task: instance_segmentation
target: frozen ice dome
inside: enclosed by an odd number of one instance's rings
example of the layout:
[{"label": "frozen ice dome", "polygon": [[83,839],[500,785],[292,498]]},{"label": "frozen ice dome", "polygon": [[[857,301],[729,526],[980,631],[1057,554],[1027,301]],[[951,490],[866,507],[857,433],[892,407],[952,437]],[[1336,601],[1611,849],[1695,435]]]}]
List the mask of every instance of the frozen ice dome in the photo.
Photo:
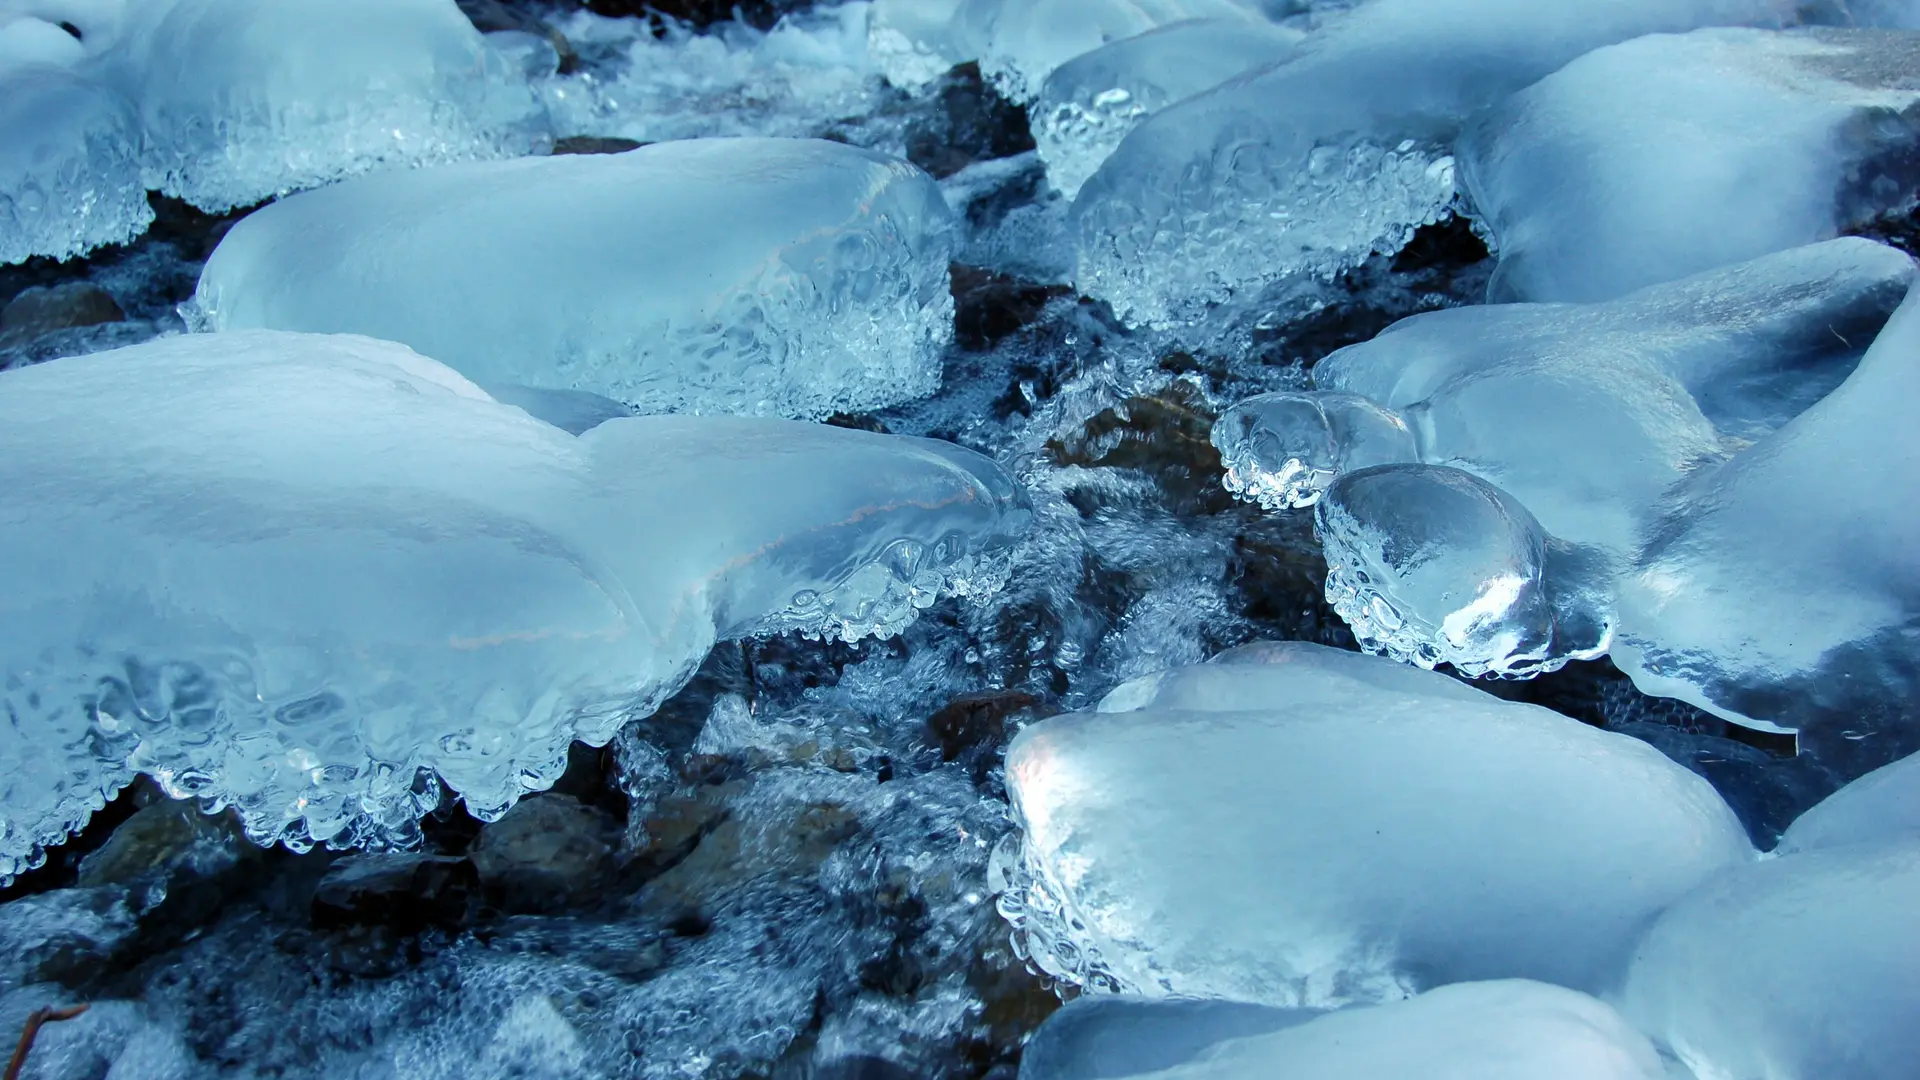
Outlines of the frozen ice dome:
[{"label": "frozen ice dome", "polygon": [[1062,64],[1103,45],[1186,20],[1205,19],[1261,20],[1258,10],[1237,0],[1001,0],[979,59],[983,74],[1010,100],[1024,105],[1038,96],[1046,79]]},{"label": "frozen ice dome", "polygon": [[1337,474],[1370,465],[1421,461],[1460,467],[1496,484],[1520,500],[1555,535],[1632,556],[1640,522],[1654,501],[1683,476],[1778,428],[1841,383],[1900,302],[1915,274],[1911,258],[1892,248],[1863,239],[1846,238],[1782,252],[1596,304],[1514,304],[1453,308],[1404,318],[1368,341],[1340,349],[1313,367],[1314,392],[1286,391],[1255,396],[1226,409],[1214,430],[1231,489],[1269,509],[1312,506]]},{"label": "frozen ice dome", "polygon": [[1138,708],[1058,716],[1025,729],[1007,754],[1007,785],[1024,838],[1002,907],[1022,930],[1034,961],[1063,981],[1157,996],[1218,997],[1284,1006],[1324,1006],[1386,1000],[1449,982],[1527,976],[1579,988],[1605,987],[1652,916],[1704,879],[1752,857],[1742,827],[1710,787],[1647,744],[1598,730],[1538,707],[1502,701],[1439,676],[1302,642],[1235,653],[1207,682],[1244,678],[1266,691],[1259,704],[1216,687],[1197,695],[1184,678],[1163,687],[1174,707],[1162,706],[1153,687],[1115,704]]},{"label": "frozen ice dome", "polygon": [[1782,837],[1778,849],[1781,853],[1836,847],[1855,843],[1905,840],[1920,843],[1920,754],[1914,754],[1855,779],[1796,819]]},{"label": "frozen ice dome", "polygon": [[940,593],[985,589],[995,582],[994,553],[1027,518],[1017,492],[997,465],[950,444],[767,419],[616,417],[577,438],[492,399],[451,370],[393,344],[355,337],[240,332],[182,337],[0,373],[0,567],[0,689],[0,877],[28,868],[138,772],[154,777],[172,795],[234,806],[257,841],[298,844],[405,841],[438,798],[436,775],[487,820],[557,779],[572,740],[600,744],[680,687],[718,638],[791,631],[845,638],[896,633]]},{"label": "frozen ice dome", "polygon": [[[1664,1080],[1669,1076],[1653,1044],[1603,1001],[1568,989],[1521,979],[1449,985],[1397,1003],[1346,1009],[1271,1032],[1224,1039],[1161,1070],[1143,1066],[1154,1058],[1142,1055],[1135,1067],[1092,1072],[1076,1061],[1057,1063],[1048,1058],[1039,1069],[1022,1064],[1021,1080],[1393,1080]],[[1082,1034],[1083,1057],[1090,1058],[1108,1045],[1128,1048],[1138,1037],[1115,1017],[1103,1029]],[[1064,1010],[1036,1035],[1036,1044],[1069,1013]],[[1171,1011],[1183,1007],[1169,1002],[1159,1007]]]},{"label": "frozen ice dome", "polygon": [[1262,1035],[1301,1024],[1323,1014],[1319,1010],[1285,1009],[1220,1000],[1172,1000],[1109,996],[1081,996],[1051,1015],[1022,1047],[1020,1080],[1109,1080],[1151,1074],[1192,1061],[1226,1040]]},{"label": "frozen ice dome", "polygon": [[1920,746],[1910,704],[1920,698],[1920,507],[1920,445],[1909,413],[1920,392],[1920,301],[1911,292],[1842,386],[1725,465],[1695,478],[1664,504],[1634,569],[1620,584],[1613,658],[1644,692],[1679,698],[1740,723],[1814,728],[1837,749],[1859,742],[1845,733],[1878,732],[1869,747],[1884,761]]},{"label": "frozen ice dome", "polygon": [[1789,855],[1728,872],[1665,912],[1638,948],[1620,1001],[1623,1013],[1657,1041],[1666,1045],[1700,1077],[1763,1078],[1770,1080],[1889,1080],[1912,1076],[1920,1048],[1920,877],[1920,841],[1853,845]]},{"label": "frozen ice dome", "polygon": [[1461,136],[1458,150],[1462,182],[1496,239],[1500,261],[1491,290],[1495,299],[1589,301],[1840,234],[1883,215],[1905,214],[1920,195],[1913,178],[1920,161],[1920,33],[1851,30],[1773,31],[1725,28],[1645,37],[1592,52],[1478,117]]},{"label": "frozen ice dome", "polygon": [[1420,225],[1446,217],[1455,195],[1452,139],[1468,116],[1596,47],[1651,32],[1715,24],[1779,21],[1792,13],[1782,0],[1469,0],[1377,0],[1357,7],[1305,41],[1296,58],[1171,106],[1143,122],[1083,187],[1071,211],[1078,248],[1077,284],[1084,293],[1109,301],[1124,321],[1163,327],[1195,321],[1211,307],[1251,298],[1277,279],[1340,271],[1377,251],[1397,251]]},{"label": "frozen ice dome", "polygon": [[811,417],[870,409],[931,393],[939,384],[941,351],[954,332],[947,270],[953,221],[936,184],[918,168],[870,151],[816,140],[710,139],[656,144],[626,153],[478,163],[368,177],[283,200],[244,219],[226,235],[203,272],[195,300],[197,326],[215,331],[251,327],[365,334],[405,343],[481,382],[588,391],[652,412],[723,412]]},{"label": "frozen ice dome", "polygon": [[99,52],[101,71],[134,101],[145,128],[147,185],[216,212],[387,166],[411,166],[526,153],[545,138],[545,119],[522,73],[493,53],[452,0],[135,0],[89,32],[111,40]]},{"label": "frozen ice dome", "polygon": [[[50,64],[29,63],[10,66],[0,58],[0,266],[40,255],[62,260],[79,256],[97,247],[132,240],[154,220],[142,183],[138,155],[141,142],[138,125],[128,104],[115,91],[82,74]],[[0,37],[24,24],[18,22],[0,26]]]},{"label": "frozen ice dome", "polygon": [[1052,186],[1070,199],[1124,138],[1149,115],[1244,72],[1276,63],[1290,55],[1304,35],[1300,31],[1238,18],[1185,20],[1108,44],[1060,65],[1046,80],[1031,108],[1033,135]]}]

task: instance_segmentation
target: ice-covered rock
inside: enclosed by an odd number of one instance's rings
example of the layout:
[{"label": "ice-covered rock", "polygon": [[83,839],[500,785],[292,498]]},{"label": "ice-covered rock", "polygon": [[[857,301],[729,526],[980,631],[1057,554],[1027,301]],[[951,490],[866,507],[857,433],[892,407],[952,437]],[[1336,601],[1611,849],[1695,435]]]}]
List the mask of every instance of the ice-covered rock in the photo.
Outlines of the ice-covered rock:
[{"label": "ice-covered rock", "polygon": [[1729,872],[1665,912],[1639,946],[1620,1000],[1623,1013],[1657,1041],[1666,1045],[1700,1077],[1746,1080],[1891,1080],[1912,1075],[1920,1047],[1920,935],[1920,843],[1910,838],[1901,842],[1853,845],[1789,855]]},{"label": "ice-covered rock", "polygon": [[1318,1010],[1276,1008],[1232,1001],[1147,999],[1105,995],[1079,997],[1049,1017],[1025,1044],[1021,1059],[1021,1080],[1109,1080],[1155,1073],[1190,1062],[1227,1040],[1257,1036],[1302,1024],[1323,1014]]},{"label": "ice-covered rock", "polygon": [[1828,848],[1857,843],[1902,840],[1920,843],[1920,755],[1911,755],[1852,781],[1796,819],[1781,838],[1778,850],[1783,853]]},{"label": "ice-covered rock", "polygon": [[1065,981],[1156,996],[1222,997],[1287,1007],[1386,1000],[1451,982],[1519,976],[1596,989],[1616,976],[1633,941],[1655,914],[1708,876],[1751,859],[1751,848],[1734,816],[1707,784],[1644,743],[1595,729],[1535,706],[1504,702],[1434,674],[1305,643],[1287,643],[1228,653],[1207,671],[1136,685],[1104,710],[1051,718],[1022,731],[1007,755],[1007,784],[1025,838],[1001,902],[1039,966]]},{"label": "ice-covered rock", "polygon": [[1475,119],[1458,142],[1462,183],[1496,238],[1500,262],[1490,289],[1495,299],[1590,301],[1834,236],[1883,216],[1907,213],[1920,192],[1920,33],[1829,29],[1790,31],[1715,28],[1679,35],[1652,35],[1591,52]]},{"label": "ice-covered rock", "polygon": [[817,140],[710,139],[657,144],[627,153],[480,163],[368,177],[284,200],[243,219],[223,240],[202,273],[193,319],[201,329],[267,328],[366,334],[405,343],[478,381],[597,393],[648,410],[813,416],[870,409],[929,393],[939,385],[941,351],[953,333],[948,273],[952,218],[933,180],[912,165],[865,150]]},{"label": "ice-covered rock", "polygon": [[[1130,1063],[1110,1057],[1114,1067],[1097,1072],[1085,1066],[1097,1053],[1133,1046],[1137,1034],[1114,1022],[1082,1036],[1082,1057],[1061,1063],[1047,1057],[1038,1068],[1022,1062],[1021,1080],[1309,1080],[1664,1080],[1669,1076],[1653,1044],[1608,1005],[1586,994],[1537,982],[1506,980],[1449,985],[1397,1003],[1347,1009],[1268,1033],[1228,1038],[1159,1069],[1150,1049]],[[1036,1044],[1069,1013],[1062,1011],[1035,1037]]]},{"label": "ice-covered rock", "polygon": [[1262,18],[1254,7],[1236,0],[1001,0],[979,59],[983,74],[1008,98],[1023,105],[1038,97],[1047,78],[1064,63],[1104,45],[1179,22],[1195,19],[1231,19],[1245,22]]},{"label": "ice-covered rock", "polygon": [[1368,342],[1342,349],[1315,366],[1315,391],[1258,395],[1226,410],[1214,430],[1230,489],[1271,509],[1318,505],[1330,566],[1329,597],[1368,646],[1425,665],[1446,661],[1469,673],[1530,674],[1606,651],[1615,576],[1629,570],[1668,494],[1781,427],[1844,380],[1904,296],[1915,272],[1909,257],[1883,245],[1850,237],[1777,253],[1598,304],[1515,304],[1450,309],[1405,319]]},{"label": "ice-covered rock", "polygon": [[868,49],[890,82],[905,89],[927,85],[956,65],[978,59],[985,49],[1001,0],[874,0],[869,13]]},{"label": "ice-covered rock", "polygon": [[[1844,384],[1730,462],[1691,481],[1666,501],[1630,574],[1619,583],[1613,658],[1643,692],[1678,697],[1736,722],[1823,727],[1839,744],[1856,743],[1861,732],[1879,732],[1869,743],[1882,761],[1914,749],[1920,735],[1911,707],[1920,697],[1920,519],[1920,441],[1910,420],[1911,403],[1920,400],[1920,293],[1910,293]],[[1815,492],[1807,503],[1787,492]]]},{"label": "ice-covered rock", "polygon": [[1250,298],[1278,279],[1339,271],[1377,251],[1397,251],[1420,225],[1445,217],[1455,197],[1453,139],[1470,114],[1545,76],[1590,49],[1644,34],[1727,23],[1772,23],[1791,16],[1793,5],[1776,0],[1588,0],[1546,4],[1523,0],[1372,0],[1314,34],[1291,61],[1228,83],[1162,111],[1138,126],[1083,188],[1072,209],[1078,248],[1077,283],[1082,291],[1110,302],[1126,321],[1161,326],[1192,321],[1214,306]]},{"label": "ice-covered rock", "polygon": [[560,776],[571,740],[600,744],[679,687],[719,637],[790,631],[847,638],[896,632],[940,593],[990,586],[994,551],[1027,517],[1009,480],[991,461],[948,444],[774,420],[627,416],[575,437],[494,400],[449,369],[390,343],[352,337],[242,332],[182,337],[0,373],[0,567],[0,689],[0,876],[31,865],[137,772],[155,777],[170,794],[234,806],[256,841],[404,841],[438,798],[435,774],[488,820]]},{"label": "ice-covered rock", "polygon": [[146,133],[145,171],[148,185],[209,210],[222,210],[383,167],[422,165],[526,153],[546,137],[544,116],[522,72],[493,52],[452,0],[346,0],[321,4],[293,0],[142,0],[102,9],[97,19],[83,21],[101,72],[134,102]]},{"label": "ice-covered rock", "polygon": [[1291,54],[1304,35],[1298,30],[1236,18],[1187,20],[1113,42],[1060,65],[1046,80],[1032,106],[1033,134],[1052,186],[1070,200],[1130,131],[1151,114],[1248,71],[1277,63]]},{"label": "ice-covered rock", "polygon": [[[124,242],[143,232],[153,218],[141,179],[139,126],[128,103],[111,88],[67,68],[39,62],[10,65],[0,58],[0,266],[40,255],[67,260],[99,246]],[[37,20],[20,20],[0,26],[0,40],[28,25],[47,27]],[[67,33],[53,27],[53,32],[73,44]]]}]

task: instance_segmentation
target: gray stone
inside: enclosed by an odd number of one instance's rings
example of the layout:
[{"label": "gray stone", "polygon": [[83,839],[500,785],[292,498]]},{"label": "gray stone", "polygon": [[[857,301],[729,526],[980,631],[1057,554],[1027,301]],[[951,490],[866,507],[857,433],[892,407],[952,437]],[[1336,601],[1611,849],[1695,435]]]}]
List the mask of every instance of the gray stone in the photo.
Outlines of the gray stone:
[{"label": "gray stone", "polygon": [[112,296],[104,289],[90,282],[76,281],[53,286],[35,286],[22,291],[0,310],[0,341],[22,341],[54,331],[124,321],[126,316]]},{"label": "gray stone", "polygon": [[470,854],[488,898],[504,911],[531,913],[559,910],[591,901],[611,870],[618,828],[607,814],[566,795],[550,793],[521,801],[501,819],[483,828]]}]

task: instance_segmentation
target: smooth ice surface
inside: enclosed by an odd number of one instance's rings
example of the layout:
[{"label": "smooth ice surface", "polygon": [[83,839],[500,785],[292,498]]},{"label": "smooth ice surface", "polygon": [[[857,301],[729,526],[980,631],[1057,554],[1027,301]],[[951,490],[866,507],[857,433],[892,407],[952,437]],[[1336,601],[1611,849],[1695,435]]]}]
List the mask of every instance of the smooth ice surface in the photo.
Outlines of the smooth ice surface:
[{"label": "smooth ice surface", "polygon": [[[142,233],[153,218],[142,183],[139,161],[140,132],[130,106],[112,89],[66,68],[43,63],[10,64],[0,57],[0,265],[20,262],[37,255],[66,260],[103,245],[125,242]],[[0,40],[27,25],[48,26],[34,19],[0,24]],[[72,38],[56,28],[53,32],[72,44]]]},{"label": "smooth ice surface", "polygon": [[1906,214],[1920,194],[1920,34],[1888,31],[1708,29],[1682,35],[1652,35],[1592,52],[1477,118],[1459,141],[1462,183],[1497,240],[1500,263],[1491,288],[1495,299],[1591,301],[1771,252],[1830,238],[1879,217]]},{"label": "smooth ice surface", "polygon": [[1038,96],[1047,78],[1064,63],[1104,45],[1185,20],[1212,19],[1260,20],[1260,15],[1252,5],[1233,0],[1001,0],[979,59],[983,74],[1010,100],[1024,105]]},{"label": "smooth ice surface", "polygon": [[222,210],[383,167],[413,166],[526,153],[545,138],[544,119],[523,75],[494,53],[451,0],[344,0],[321,4],[297,0],[141,0],[81,27],[108,40],[97,56],[101,72],[134,102],[146,131],[146,183],[208,210]]},{"label": "smooth ice surface", "polygon": [[[1021,1080],[1078,1080],[1082,1076],[1151,1077],[1155,1080],[1564,1080],[1666,1080],[1669,1076],[1652,1044],[1606,1004],[1588,995],[1538,982],[1505,980],[1444,986],[1403,1002],[1342,1010],[1301,1025],[1270,1033],[1226,1040],[1195,1057],[1161,1071],[1143,1068],[1117,1073],[1030,1070],[1023,1061]],[[1132,1033],[1115,1028],[1107,1036],[1123,1043]]]},{"label": "smooth ice surface", "polygon": [[987,459],[944,443],[772,420],[666,417],[613,418],[577,438],[493,399],[449,369],[393,344],[363,338],[242,332],[177,338],[0,373],[0,567],[0,670],[4,670],[5,737],[0,739],[0,876],[31,865],[137,772],[153,776],[171,795],[234,805],[254,839],[294,844],[404,841],[438,798],[435,773],[485,819],[559,777],[570,741],[602,742],[678,688],[719,637],[790,631],[846,638],[896,633],[941,592],[985,589],[993,583],[992,553],[1027,517],[1008,478]]},{"label": "smooth ice surface", "polygon": [[1654,1039],[1665,1044],[1700,1077],[1720,1080],[1889,1080],[1912,1076],[1920,1050],[1920,927],[1920,843],[1910,839],[1890,844],[1861,844],[1779,857],[1726,874],[1665,912],[1638,949],[1621,998],[1621,1011]]},{"label": "smooth ice surface", "polygon": [[1420,225],[1445,217],[1455,196],[1453,138],[1468,116],[1594,48],[1650,32],[1684,30],[1703,25],[1777,21],[1791,16],[1791,5],[1775,0],[1571,0],[1549,4],[1524,0],[1372,0],[1308,38],[1296,59],[1201,94],[1152,116],[1133,132],[1081,190],[1072,210],[1079,255],[1076,282],[1083,292],[1107,300],[1127,322],[1163,326],[1193,322],[1214,306],[1249,299],[1274,281],[1305,274],[1328,274],[1359,263],[1374,251],[1396,251]]},{"label": "smooth ice surface", "polygon": [[524,159],[373,176],[281,201],[242,220],[223,240],[203,271],[195,302],[198,326],[362,333],[404,343],[480,381],[593,392],[651,412],[723,412],[814,417],[870,409],[929,393],[939,385],[941,350],[952,334],[953,304],[947,283],[952,218],[933,180],[910,164],[857,148],[816,140],[710,139],[657,144],[623,154]]},{"label": "smooth ice surface", "polygon": [[[1610,621],[1614,577],[1629,569],[1669,493],[1776,430],[1841,384],[1903,297],[1915,274],[1911,259],[1890,247],[1851,237],[1770,255],[1598,304],[1513,304],[1449,309],[1404,319],[1370,341],[1339,350],[1314,367],[1315,390],[1259,394],[1228,409],[1213,429],[1229,489],[1270,509],[1318,505],[1331,568],[1329,595],[1367,645],[1419,663],[1450,662],[1466,671],[1527,674],[1605,650],[1604,625]],[[1373,467],[1415,463],[1444,468],[1380,469],[1342,483],[1335,478]]]},{"label": "smooth ice surface", "polygon": [[1033,134],[1051,186],[1070,199],[1132,129],[1153,113],[1253,69],[1276,63],[1291,55],[1304,35],[1300,31],[1238,18],[1186,20],[1108,44],[1060,65],[1045,81],[1031,109]]},{"label": "smooth ice surface", "polygon": [[1614,659],[1644,692],[1681,698],[1730,719],[1881,733],[1872,743],[1886,759],[1913,748],[1920,735],[1896,718],[1920,695],[1920,505],[1920,437],[1911,421],[1912,405],[1920,399],[1920,298],[1911,292],[1842,386],[1738,457],[1677,492],[1649,530],[1650,541],[1619,588]]},{"label": "smooth ice surface", "polygon": [[1574,987],[1603,987],[1616,974],[1637,934],[1667,904],[1712,874],[1751,859],[1751,849],[1732,814],[1707,784],[1654,749],[1533,706],[1503,702],[1446,678],[1301,642],[1238,653],[1199,683],[1244,679],[1266,692],[1258,707],[1220,686],[1197,687],[1193,676],[1135,695],[1135,710],[1068,714],[1023,730],[1007,754],[1007,782],[1025,843],[1002,904],[1043,969],[1068,982],[1156,996],[1225,997],[1277,1006],[1323,1006],[1392,999],[1433,986],[1482,978],[1538,978]]},{"label": "smooth ice surface", "polygon": [[1828,848],[1857,843],[1902,840],[1920,843],[1920,755],[1911,755],[1852,781],[1796,819],[1782,837],[1778,850],[1782,853]]},{"label": "smooth ice surface", "polygon": [[1087,996],[1074,1000],[1049,1017],[1022,1047],[1020,1080],[1114,1080],[1154,1073],[1192,1061],[1225,1040],[1256,1036],[1304,1023],[1322,1014],[1317,1010],[1285,1009],[1228,1001],[1173,1001],[1112,996]]}]

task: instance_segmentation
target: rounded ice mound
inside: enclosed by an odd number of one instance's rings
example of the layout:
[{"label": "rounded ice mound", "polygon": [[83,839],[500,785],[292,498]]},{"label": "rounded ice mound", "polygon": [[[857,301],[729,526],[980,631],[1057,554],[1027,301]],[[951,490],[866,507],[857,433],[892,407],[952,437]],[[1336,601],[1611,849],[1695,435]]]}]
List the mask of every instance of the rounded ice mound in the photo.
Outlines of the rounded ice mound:
[{"label": "rounded ice mound", "polygon": [[192,321],[201,329],[267,328],[367,334],[405,343],[481,382],[591,391],[652,412],[727,413],[808,417],[871,409],[930,393],[939,383],[941,351],[953,334],[948,272],[953,220],[934,181],[914,166],[870,151],[818,140],[739,138],[659,143],[626,153],[478,163],[368,177],[283,200],[240,221],[221,242],[202,273]]},{"label": "rounded ice mound", "polygon": [[1414,434],[1401,416],[1360,395],[1336,392],[1286,392],[1258,395],[1235,404],[1222,413],[1211,432],[1211,441],[1221,454],[1226,489],[1269,510],[1305,508],[1316,504],[1337,474],[1374,465],[1419,460]]},{"label": "rounded ice mound", "polygon": [[[142,233],[154,218],[142,182],[138,157],[142,137],[130,106],[113,89],[63,67],[37,63],[11,66],[0,58],[0,266],[41,255],[61,260],[80,256],[97,247],[126,242]],[[0,28],[0,32],[20,26],[16,23]]]},{"label": "rounded ice mound", "polygon": [[1453,139],[1467,117],[1594,48],[1651,32],[1791,17],[1793,5],[1777,0],[1571,0],[1549,4],[1494,0],[1439,5],[1427,0],[1377,0],[1357,7],[1305,41],[1294,59],[1187,99],[1152,116],[1135,129],[1083,187],[1070,212],[1077,248],[1076,285],[1085,293],[1108,301],[1126,322],[1168,328],[1199,321],[1214,307],[1252,300],[1266,287],[1289,277],[1332,274],[1404,245],[1419,226],[1447,217],[1455,195]]},{"label": "rounded ice mound", "polygon": [[1364,647],[1427,668],[1446,662],[1467,675],[1529,676],[1606,653],[1611,628],[1605,565],[1549,536],[1524,506],[1490,483],[1451,467],[1408,464],[1370,467],[1339,477],[1318,505],[1317,522],[1328,564],[1327,599]]},{"label": "rounded ice mound", "polygon": [[[1121,1025],[1134,1016],[1116,1014],[1104,1026],[1077,1033],[1076,1057],[1066,1058],[1044,1042],[1053,1026],[1074,1020],[1069,1007],[1044,1024],[1033,1041],[1043,1048],[1042,1068],[1030,1072],[1023,1061],[1023,1080],[1409,1080],[1665,1080],[1669,1075],[1652,1043],[1605,1003],[1583,993],[1522,979],[1445,986],[1402,1002],[1342,1010],[1271,1032],[1223,1033],[1211,1045],[1195,1048],[1162,1070],[1152,1067],[1166,1052],[1152,1046],[1131,1061],[1115,1052],[1138,1044],[1139,1036]],[[1157,1010],[1206,1016],[1193,1006],[1228,1007],[1226,1003],[1159,1003]],[[1166,1027],[1175,1017],[1154,1017],[1155,1005],[1128,1010]],[[1192,1036],[1187,1029],[1174,1028],[1173,1037]]]},{"label": "rounded ice mound", "polygon": [[1291,54],[1304,35],[1294,30],[1241,18],[1185,20],[1106,44],[1060,65],[1045,81],[1032,108],[1034,138],[1051,186],[1070,199],[1132,129],[1152,113],[1250,70],[1280,62]]},{"label": "rounded ice mound", "polygon": [[[1649,542],[1618,585],[1616,661],[1644,692],[1681,698],[1735,722],[1800,728],[1837,757],[1865,754],[1871,768],[1920,745],[1920,563],[1912,555],[1920,544],[1920,440],[1909,420],[1920,393],[1920,292],[1911,292],[1840,387],[1722,467],[1697,478],[1664,503],[1648,528]],[[1797,498],[1799,492],[1818,492],[1814,504]],[[1862,731],[1877,732],[1872,740],[1850,737]]]},{"label": "rounded ice mound", "polygon": [[1246,1003],[1215,1000],[1169,1000],[1107,995],[1077,997],[1049,1016],[1023,1045],[1020,1070],[1022,1080],[1109,1080],[1148,1075],[1195,1060],[1227,1040],[1261,1035],[1307,1022],[1322,1014],[1316,1009],[1281,1009]]},{"label": "rounded ice mound", "polygon": [[1840,1077],[1885,1080],[1910,1076],[1920,1053],[1920,942],[1920,839],[1853,845],[1780,857],[1726,873],[1663,914],[1638,947],[1619,1003],[1624,1014],[1700,1076],[1827,1080]]},{"label": "rounded ice mound", "polygon": [[1141,693],[1139,709],[1075,714],[1043,721],[1022,731],[1009,750],[1006,782],[1024,839],[1001,854],[1002,910],[1019,928],[1032,961],[1067,983],[1155,996],[1218,997],[1284,1006],[1325,1006],[1393,999],[1433,985],[1519,976],[1592,989],[1617,976],[1635,939],[1657,912],[1710,876],[1753,857],[1741,826],[1709,785],[1642,742],[1592,728],[1538,707],[1501,701],[1436,674],[1291,642],[1221,664],[1209,681],[1245,678],[1267,692],[1259,704],[1217,688],[1203,698],[1169,685],[1171,707]]},{"label": "rounded ice mound", "polygon": [[1857,778],[1799,816],[1782,836],[1778,849],[1782,854],[1866,842],[1878,842],[1903,839],[1920,842],[1920,754],[1912,755]]},{"label": "rounded ice mound", "polygon": [[546,138],[545,118],[522,73],[492,51],[452,0],[163,0],[135,0],[93,32],[112,39],[99,53],[102,69],[136,104],[148,136],[145,169],[148,185],[216,212],[383,167],[421,165],[528,153]]},{"label": "rounded ice mound", "polygon": [[1230,19],[1245,23],[1261,18],[1251,6],[1235,0],[1001,0],[979,59],[983,75],[1008,99],[1023,105],[1035,100],[1049,76],[1064,63],[1111,42],[1127,39],[1154,29],[1193,19]]},{"label": "rounded ice mound", "polygon": [[0,373],[0,676],[0,878],[29,867],[137,772],[156,778],[170,794],[235,807],[255,840],[295,845],[405,842],[438,799],[437,776],[488,819],[559,777],[570,741],[601,743],[677,689],[719,638],[780,630],[851,637],[895,632],[940,594],[993,588],[999,552],[1027,518],[1019,493],[993,462],[947,444],[775,420],[673,417],[613,418],[576,437],[490,398],[455,372],[397,345],[355,337],[243,332],[182,337]]},{"label": "rounded ice mound", "polygon": [[1587,301],[1611,298],[1644,286],[1839,235],[1885,215],[1905,215],[1920,197],[1913,175],[1920,162],[1920,33],[1852,30],[1774,31],[1722,28],[1644,37],[1592,52],[1479,116],[1460,138],[1462,182],[1496,238],[1500,260],[1491,291],[1497,299]]}]

